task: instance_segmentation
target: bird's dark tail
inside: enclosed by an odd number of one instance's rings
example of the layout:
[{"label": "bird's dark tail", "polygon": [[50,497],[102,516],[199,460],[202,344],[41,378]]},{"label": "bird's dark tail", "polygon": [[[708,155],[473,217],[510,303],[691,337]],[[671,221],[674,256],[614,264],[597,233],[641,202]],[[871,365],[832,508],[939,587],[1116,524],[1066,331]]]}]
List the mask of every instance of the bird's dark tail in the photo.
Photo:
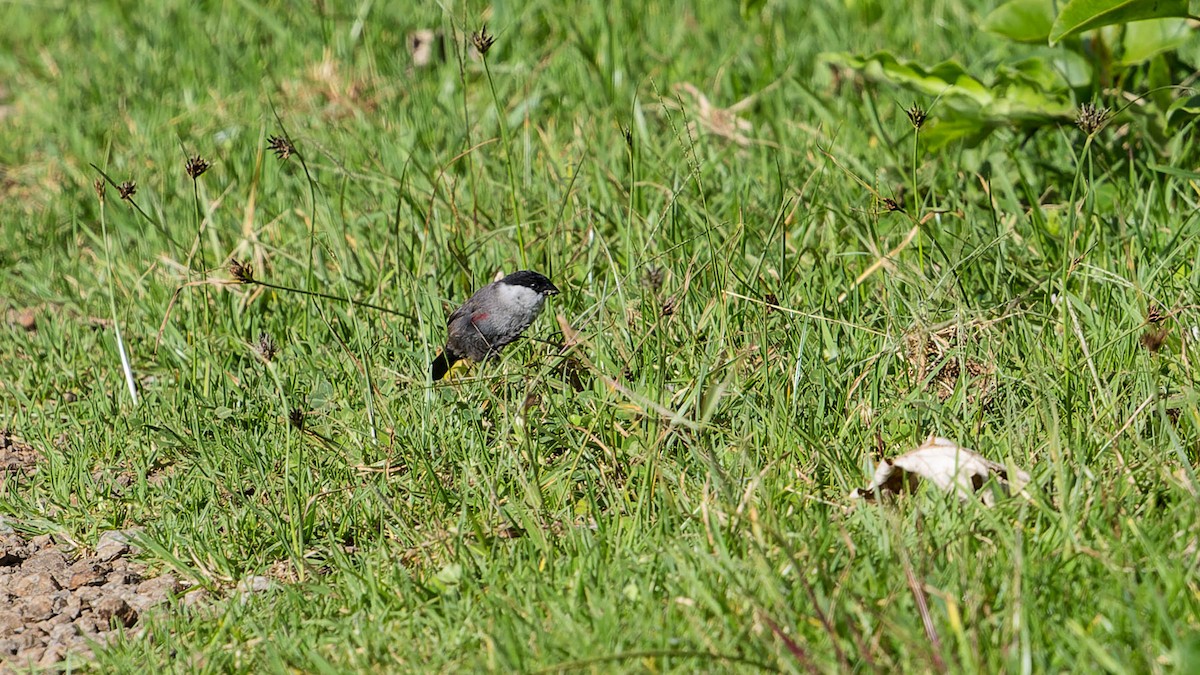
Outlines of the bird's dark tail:
[{"label": "bird's dark tail", "polygon": [[431,375],[433,382],[442,379],[452,366],[459,358],[447,351],[443,350],[433,362]]}]

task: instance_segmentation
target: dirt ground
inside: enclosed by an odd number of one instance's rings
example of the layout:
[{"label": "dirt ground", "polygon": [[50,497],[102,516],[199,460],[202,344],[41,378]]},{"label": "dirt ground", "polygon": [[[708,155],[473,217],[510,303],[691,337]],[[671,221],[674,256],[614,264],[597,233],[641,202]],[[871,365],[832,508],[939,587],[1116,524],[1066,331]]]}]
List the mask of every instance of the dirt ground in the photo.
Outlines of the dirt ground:
[{"label": "dirt ground", "polygon": [[86,658],[95,644],[103,644],[117,629],[135,627],[142,613],[184,589],[172,574],[146,578],[144,566],[126,558],[131,552],[129,532],[111,531],[103,534],[94,555],[72,560],[47,534],[27,539],[14,532],[0,535],[0,672],[9,667],[52,667],[71,654]]}]

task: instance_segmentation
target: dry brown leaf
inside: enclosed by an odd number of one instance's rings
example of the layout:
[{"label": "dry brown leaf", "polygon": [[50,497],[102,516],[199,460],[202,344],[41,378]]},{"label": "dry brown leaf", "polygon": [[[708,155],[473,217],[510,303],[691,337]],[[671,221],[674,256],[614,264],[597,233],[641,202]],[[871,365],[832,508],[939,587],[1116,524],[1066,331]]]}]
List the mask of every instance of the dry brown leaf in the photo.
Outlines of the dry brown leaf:
[{"label": "dry brown leaf", "polygon": [[[724,109],[715,105],[693,84],[686,82],[674,85],[674,89],[689,94],[693,99],[695,104],[694,113],[701,128],[707,132],[726,139],[744,147],[748,146],[754,141],[744,134],[752,130],[753,124],[738,115],[754,102],[755,96],[750,96]],[[696,131],[695,123],[689,123],[689,131],[694,135]]]},{"label": "dry brown leaf", "polygon": [[[881,461],[870,484],[866,488],[853,490],[849,496],[853,499],[873,499],[877,490],[881,495],[913,489],[923,478],[945,491],[953,491],[963,499],[968,499],[992,477],[1006,491],[1021,492],[1030,481],[1030,475],[1019,468],[1011,477],[1007,467],[987,459],[970,449],[961,447],[949,439],[931,436],[921,446],[894,459]],[[984,503],[990,506],[994,504],[994,492],[983,491],[982,496]]]},{"label": "dry brown leaf", "polygon": [[[985,344],[992,338],[988,335],[993,322],[970,321],[962,324],[949,323],[935,329],[914,328],[904,335],[905,346],[903,354],[917,380],[926,383],[926,389],[930,390],[943,402],[951,398],[959,382],[961,373],[965,370],[967,377],[966,401],[971,404],[980,403],[984,405],[990,402],[996,384],[994,360],[986,349],[979,349],[977,344]],[[961,347],[969,344],[973,347],[971,351],[982,352],[983,360],[958,356]]]},{"label": "dry brown leaf", "polygon": [[440,63],[445,60],[444,41],[441,32],[428,29],[421,29],[409,33],[407,40],[408,49],[413,65],[419,69],[436,63]]},{"label": "dry brown leaf", "polygon": [[16,309],[9,309],[6,313],[6,321],[9,323],[19,327],[27,332],[34,332],[37,328],[37,308],[30,307],[18,310]]}]

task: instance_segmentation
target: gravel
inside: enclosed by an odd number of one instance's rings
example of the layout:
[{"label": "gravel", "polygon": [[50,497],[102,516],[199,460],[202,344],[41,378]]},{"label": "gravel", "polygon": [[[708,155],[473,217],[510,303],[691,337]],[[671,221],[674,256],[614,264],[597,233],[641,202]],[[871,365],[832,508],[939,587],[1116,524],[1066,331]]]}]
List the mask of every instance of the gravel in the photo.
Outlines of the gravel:
[{"label": "gravel", "polygon": [[102,644],[117,633],[137,626],[140,616],[153,607],[182,592],[185,588],[173,574],[148,576],[145,566],[127,559],[133,551],[133,531],[109,531],[101,535],[94,555],[72,561],[49,536],[27,538],[10,530],[0,529],[0,673],[16,668],[50,669],[70,656],[86,659],[92,654],[90,644]]}]

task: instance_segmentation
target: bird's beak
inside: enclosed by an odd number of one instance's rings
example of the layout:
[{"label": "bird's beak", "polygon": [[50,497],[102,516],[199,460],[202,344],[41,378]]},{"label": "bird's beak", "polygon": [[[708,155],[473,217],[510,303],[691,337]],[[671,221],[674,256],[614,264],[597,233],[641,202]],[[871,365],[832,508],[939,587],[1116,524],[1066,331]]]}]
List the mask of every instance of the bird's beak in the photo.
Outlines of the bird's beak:
[{"label": "bird's beak", "polygon": [[559,289],[551,284],[550,288],[544,292],[548,296],[554,296],[560,293]]}]

